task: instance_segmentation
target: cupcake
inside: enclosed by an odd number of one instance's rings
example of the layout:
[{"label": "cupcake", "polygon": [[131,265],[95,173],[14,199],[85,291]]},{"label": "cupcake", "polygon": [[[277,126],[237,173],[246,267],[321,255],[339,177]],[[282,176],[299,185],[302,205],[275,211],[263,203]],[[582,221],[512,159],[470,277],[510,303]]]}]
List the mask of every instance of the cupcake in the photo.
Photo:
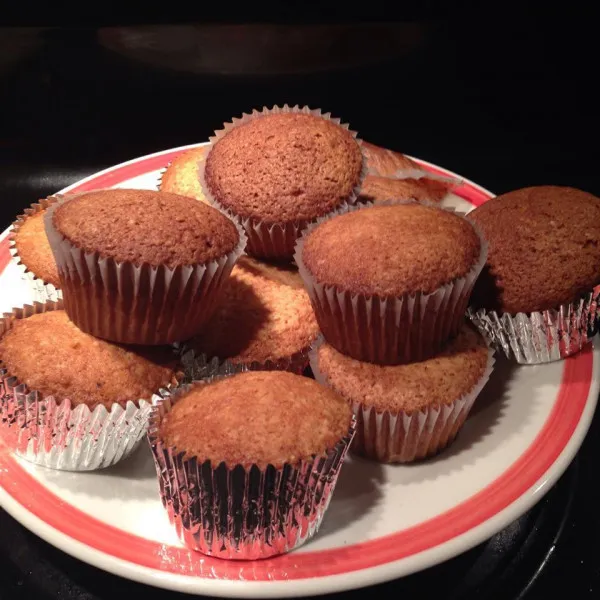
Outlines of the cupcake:
[{"label": "cupcake", "polygon": [[339,351],[358,360],[381,364],[396,364],[424,359],[439,352],[446,341],[459,331],[473,285],[485,261],[485,246],[472,224],[467,220],[449,211],[415,202],[404,202],[379,205],[359,205],[347,213],[324,220],[308,230],[299,242],[296,255],[301,275],[309,292],[320,328],[327,341]]},{"label": "cupcake", "polygon": [[113,189],[80,194],[53,205],[45,216],[46,230],[56,261],[64,297],[65,310],[76,325],[90,334],[119,343],[159,345],[188,339],[196,335],[214,311],[223,284],[244,247],[245,237],[241,229],[224,215],[206,204],[175,194],[142,190]]},{"label": "cupcake", "polygon": [[310,379],[280,371],[249,371],[228,377],[185,386],[169,399],[160,400],[153,409],[150,421],[149,438],[156,464],[162,501],[180,538],[186,546],[217,557],[232,559],[258,559],[286,552],[300,545],[316,532],[328,505],[355,426],[354,418],[348,404],[335,393]]},{"label": "cupcake", "polygon": [[421,170],[420,165],[403,154],[363,141],[362,148],[367,162],[367,166],[370,174],[386,177],[393,177],[398,171],[417,170]]},{"label": "cupcake", "polygon": [[44,226],[44,216],[48,207],[58,200],[56,198],[50,197],[32,205],[21,215],[15,220],[10,237],[10,251],[14,261],[20,269],[30,288],[33,301],[44,302],[48,300],[57,301],[62,295],[58,271],[46,234]]},{"label": "cupcake", "polygon": [[414,178],[406,178],[402,179],[390,177],[385,177],[373,175],[367,175],[362,186],[359,197],[359,202],[371,202],[378,203],[390,200],[407,200],[412,199],[422,202],[426,201],[435,203],[439,203],[448,193],[448,188],[446,184],[438,180],[425,178],[416,179]]},{"label": "cupcake", "polygon": [[228,125],[213,138],[206,159],[200,166],[200,175],[205,194],[214,205],[240,218],[248,236],[248,253],[263,258],[292,259],[295,242],[303,228],[309,223],[333,210],[355,202],[364,174],[363,155],[354,134],[327,115],[304,109],[286,107],[248,114]]},{"label": "cupcake", "polygon": [[468,325],[463,323],[457,336],[436,356],[427,360],[403,365],[383,366],[357,361],[340,353],[332,346],[326,343],[318,344],[311,352],[311,366],[317,380],[330,387],[349,402],[357,419],[357,431],[351,450],[359,454],[386,463],[404,463],[432,456],[447,447],[454,439],[467,418],[475,400],[488,380],[494,363],[493,352],[489,350],[482,336]]},{"label": "cupcake", "polygon": [[0,417],[9,434],[10,444],[19,455],[35,463],[54,468],[80,471],[107,467],[128,456],[145,434],[153,393],[177,383],[178,374],[174,351],[171,347],[131,348],[115,345],[82,332],[68,318],[60,303],[48,302],[18,309],[0,319]]},{"label": "cupcake", "polygon": [[541,363],[556,360],[578,352],[594,334],[598,317],[597,305],[600,298],[600,199],[588,193],[568,187],[540,186],[513,191],[490,200],[470,213],[468,218],[480,228],[490,245],[487,262],[474,290],[470,315],[473,321],[495,346],[520,363]]},{"label": "cupcake", "polygon": [[212,317],[199,334],[188,343],[187,347],[193,354],[226,359],[235,364],[245,365],[252,369],[282,369],[301,373],[308,364],[308,351],[312,342],[318,337],[319,330],[309,297],[296,270],[291,267],[280,267],[261,263],[248,257],[241,257],[224,286],[220,303]]},{"label": "cupcake", "polygon": [[198,164],[204,159],[206,151],[206,147],[202,146],[185,151],[174,159],[167,167],[161,175],[159,187],[160,191],[173,193],[193,198],[201,201],[206,202],[198,177]]}]

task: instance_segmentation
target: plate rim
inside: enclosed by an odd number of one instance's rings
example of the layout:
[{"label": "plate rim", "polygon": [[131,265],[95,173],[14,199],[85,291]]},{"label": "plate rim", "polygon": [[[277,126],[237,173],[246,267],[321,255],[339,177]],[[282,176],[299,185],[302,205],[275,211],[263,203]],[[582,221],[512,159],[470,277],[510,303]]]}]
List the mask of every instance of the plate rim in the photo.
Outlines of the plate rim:
[{"label": "plate rim", "polygon": [[[565,471],[580,447],[590,426],[598,398],[600,351],[588,350],[592,364],[587,398],[570,437],[558,455],[534,484],[493,516],[466,531],[422,552],[382,564],[339,574],[287,580],[248,580],[216,579],[165,572],[121,559],[86,544],[51,526],[16,500],[0,484],[0,505],[14,518],[45,541],[76,558],[106,571],[138,582],[185,593],[198,593],[229,597],[258,597],[299,596],[349,590],[387,581],[433,566],[464,552],[492,536],[529,509],[540,500]],[[164,150],[123,162],[88,176],[63,189],[60,194],[83,187],[122,168],[208,144],[204,142]],[[431,163],[411,157],[425,167],[437,173],[459,178],[465,185],[478,191],[488,199],[494,194],[470,180]],[[0,252],[4,252],[3,244],[11,227],[0,234]],[[545,427],[551,417],[550,413],[540,431]],[[146,172],[158,170],[150,167]],[[0,264],[0,275],[4,269]],[[508,468],[517,463],[518,458]]]}]

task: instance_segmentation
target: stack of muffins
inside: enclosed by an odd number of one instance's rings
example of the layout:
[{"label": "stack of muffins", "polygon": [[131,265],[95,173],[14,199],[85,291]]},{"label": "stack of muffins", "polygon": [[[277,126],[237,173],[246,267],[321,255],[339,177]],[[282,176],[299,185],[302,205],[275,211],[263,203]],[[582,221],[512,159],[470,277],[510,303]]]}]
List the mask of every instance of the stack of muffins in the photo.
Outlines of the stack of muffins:
[{"label": "stack of muffins", "polygon": [[[326,510],[348,449],[385,463],[404,463],[434,455],[452,443],[489,376],[495,359],[488,343],[520,362],[546,362],[581,351],[597,328],[600,286],[600,199],[576,190],[546,187],[523,190],[490,201],[466,218],[438,206],[457,181],[428,174],[408,157],[359,141],[347,126],[319,111],[287,106],[254,112],[225,125],[206,147],[183,152],[162,173],[159,192],[118,189],[47,198],[32,207],[13,224],[11,250],[37,301],[0,319],[0,412],[5,437],[18,454],[43,466],[82,471],[110,466],[130,454],[147,431],[156,466],[161,498],[171,522],[186,546],[223,558],[251,559],[271,556],[293,549],[315,533]],[[310,362],[316,381],[301,376]]]}]

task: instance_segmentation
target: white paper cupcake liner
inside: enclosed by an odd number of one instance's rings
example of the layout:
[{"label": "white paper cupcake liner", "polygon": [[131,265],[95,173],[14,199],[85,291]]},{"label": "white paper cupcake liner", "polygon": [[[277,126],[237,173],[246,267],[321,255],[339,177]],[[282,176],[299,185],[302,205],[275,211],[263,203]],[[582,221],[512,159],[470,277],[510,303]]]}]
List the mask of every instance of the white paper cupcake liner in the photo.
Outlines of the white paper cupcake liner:
[{"label": "white paper cupcake liner", "polygon": [[57,263],[63,291],[65,309],[69,317],[80,329],[97,337],[124,344],[156,345],[173,343],[193,337],[212,314],[218,301],[221,288],[244,249],[246,242],[246,235],[238,223],[233,221],[239,233],[239,243],[233,251],[218,259],[204,265],[188,265],[171,268],[164,266],[154,267],[146,262],[140,265],[103,258],[97,253],[88,253],[72,244],[54,228],[52,221],[53,212],[61,203],[73,197],[67,196],[50,208],[45,215],[46,231]]},{"label": "white paper cupcake liner", "polygon": [[56,301],[62,298],[62,291],[30,271],[28,267],[22,262],[17,249],[15,236],[25,221],[30,217],[38,214],[56,202],[59,198],[51,196],[33,204],[21,215],[13,222],[9,240],[9,251],[12,257],[12,261],[19,269],[22,279],[26,281],[31,292],[32,297],[32,301],[37,302]]},{"label": "white paper cupcake liner", "polygon": [[[296,246],[295,260],[310,297],[321,330],[326,340],[340,352],[361,361],[390,365],[423,360],[437,353],[448,339],[456,334],[462,322],[474,284],[487,259],[487,243],[477,228],[474,228],[481,241],[481,251],[478,259],[466,275],[451,282],[428,294],[419,293],[400,296],[383,296],[356,294],[340,289],[336,286],[321,284],[309,272],[302,259],[302,250],[307,237],[321,223],[340,214],[335,212],[308,226]],[[376,205],[372,202],[351,206],[349,211],[367,210]],[[376,206],[414,203],[415,201],[401,201],[378,202]],[[446,210],[432,203],[419,202],[440,210]]]},{"label": "white paper cupcake liner", "polygon": [[[385,463],[407,463],[433,456],[446,448],[453,442],[468,416],[476,399],[489,379],[495,362],[493,349],[489,348],[486,368],[481,378],[469,392],[456,399],[452,399],[440,406],[436,404],[425,409],[411,413],[383,411],[379,412],[359,401],[348,399],[357,420],[357,431],[351,448],[351,452]],[[336,390],[319,368],[318,349],[323,340],[322,339],[312,347],[310,354],[311,369],[317,381]]]},{"label": "white paper cupcake liner", "polygon": [[[269,557],[289,551],[299,546],[316,533],[331,499],[342,464],[355,431],[354,418],[347,435],[333,448],[324,455],[301,461],[296,465],[286,464],[280,469],[272,465],[260,469],[256,464],[246,468],[241,465],[229,467],[224,463],[214,465],[209,461],[199,462],[196,457],[189,458],[175,448],[163,446],[159,434],[161,421],[181,395],[189,389],[190,385],[185,385],[157,403],[152,411],[148,436],[156,464],[161,498],[170,520],[182,542],[188,547],[208,555],[228,559],[252,560]],[[230,373],[236,369],[230,365],[226,367]],[[215,377],[204,380],[209,383]]]},{"label": "white paper cupcake liner", "polygon": [[507,357],[521,364],[538,364],[551,362],[571,356],[581,351],[597,332],[600,322],[600,285],[574,303],[565,304],[550,310],[512,315],[506,313],[500,314],[494,311],[468,309],[467,315],[491,345],[504,352]]},{"label": "white paper cupcake liner", "polygon": [[[282,223],[268,223],[256,218],[238,216],[248,236],[247,254],[261,258],[274,259],[289,259],[293,257],[295,244],[305,227],[316,219],[311,219]],[[235,118],[230,122],[224,124],[223,129],[216,131],[214,136],[209,139],[210,143],[204,159],[199,165],[199,178],[206,198],[209,203],[226,214],[232,214],[230,210],[219,203],[210,192],[205,180],[205,166],[213,146],[231,130],[250,121],[270,114],[291,113],[299,113],[308,114],[328,120],[349,131],[361,146],[361,140],[357,138],[356,132],[350,130],[348,125],[341,123],[340,119],[332,118],[330,113],[324,113],[319,109],[296,106],[291,107],[286,104],[282,107],[276,106],[272,108],[263,107],[261,111],[253,110],[251,114],[244,113],[241,118]],[[367,173],[366,159],[363,152],[363,166],[359,182],[350,195],[337,209],[341,211],[354,204],[357,200],[362,182]]]},{"label": "white paper cupcake liner", "polygon": [[[73,471],[89,471],[111,466],[130,455],[136,448],[146,433],[151,407],[151,399],[140,399],[136,402],[128,401],[125,406],[115,403],[110,410],[101,405],[91,410],[86,404],[72,405],[69,399],[58,399],[52,396],[43,397],[39,392],[30,389],[8,373],[0,360],[0,419],[8,445],[15,453],[31,462],[50,468]],[[10,329],[16,319],[26,318],[35,314],[61,309],[62,303],[47,302],[43,304],[25,305],[0,319],[0,336]],[[167,386],[163,393],[171,387]]]}]

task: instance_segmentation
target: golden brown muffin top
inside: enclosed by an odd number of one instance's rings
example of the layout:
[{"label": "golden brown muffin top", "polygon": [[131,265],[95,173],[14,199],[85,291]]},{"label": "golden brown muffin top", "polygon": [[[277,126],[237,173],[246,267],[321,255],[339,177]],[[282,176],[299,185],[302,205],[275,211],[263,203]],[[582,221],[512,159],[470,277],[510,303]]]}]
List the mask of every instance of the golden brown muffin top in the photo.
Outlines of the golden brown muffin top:
[{"label": "golden brown muffin top", "polygon": [[270,464],[278,468],[285,463],[293,464],[316,455],[321,455],[333,447],[348,433],[352,414],[349,405],[333,391],[318,384],[313,380],[282,371],[253,371],[239,374],[207,384],[197,384],[176,403],[162,421],[159,434],[164,444],[204,461],[209,460],[215,465],[225,462],[229,467],[240,464],[246,467],[256,463],[261,469]]},{"label": "golden brown muffin top", "polygon": [[318,334],[319,330],[309,297],[297,273],[261,263],[243,256],[237,263],[225,284],[220,303],[210,320],[200,333],[190,342],[196,351],[212,357],[227,358],[238,364],[262,363],[289,358],[308,348]]},{"label": "golden brown muffin top", "polygon": [[586,192],[568,187],[540,186],[520,189],[489,200],[469,214],[469,219],[478,224],[489,243],[487,263],[475,286],[472,301],[473,306],[510,313],[541,311],[574,301],[600,283],[600,199]]},{"label": "golden brown muffin top", "polygon": [[367,175],[361,188],[359,200],[364,202],[368,201],[377,202],[394,199],[404,200],[413,199],[420,201],[424,201],[439,202],[448,192],[447,186],[443,182],[433,179],[423,178],[417,179],[411,178],[401,179],[371,175]]},{"label": "golden brown muffin top", "polygon": [[435,405],[450,404],[465,394],[471,391],[484,374],[488,359],[488,349],[481,335],[465,323],[457,335],[439,355],[424,361],[394,366],[383,366],[358,361],[342,354],[325,342],[317,349],[318,368],[333,389],[351,403],[359,402],[380,412],[387,411],[394,413],[401,411],[411,413]]},{"label": "golden brown muffin top", "polygon": [[57,400],[70,399],[73,405],[86,404],[92,409],[98,405],[103,405],[109,410],[114,403],[124,404],[128,401],[149,400],[154,392],[174,380],[176,367],[173,350],[169,347],[132,348],[113,344],[82,332],[69,320],[64,309],[42,313],[14,321],[12,327],[0,339],[0,358],[9,374],[25,385],[32,391],[38,391],[44,396],[55,396]]},{"label": "golden brown muffin top", "polygon": [[421,169],[420,165],[403,154],[368,143],[363,141],[362,146],[370,173],[386,177],[392,177],[398,170],[415,169]]},{"label": "golden brown muffin top", "polygon": [[160,191],[173,193],[193,198],[207,203],[198,176],[198,163],[204,159],[206,151],[206,146],[199,147],[190,149],[177,156],[167,167],[161,177]]},{"label": "golden brown muffin top", "polygon": [[56,264],[45,230],[44,221],[45,209],[25,217],[13,237],[20,261],[29,271],[46,283],[50,283],[57,287],[61,286]]},{"label": "golden brown muffin top", "polygon": [[397,296],[419,292],[429,293],[457,278],[465,276],[478,260],[481,252],[480,240],[472,225],[466,220],[448,211],[414,203],[383,205],[350,212],[323,222],[307,235],[302,253],[302,260],[309,273],[321,284],[332,285],[353,293]]},{"label": "golden brown muffin top", "polygon": [[147,263],[153,266],[165,265],[171,268],[183,265],[203,264],[219,258],[233,251],[239,242],[239,234],[233,223],[218,210],[190,198],[170,193],[145,190],[114,189],[85,193],[68,200],[58,206],[52,216],[54,227],[74,245],[90,253],[97,252],[103,257],[110,257],[119,262]]},{"label": "golden brown muffin top", "polygon": [[348,199],[360,181],[363,163],[360,147],[350,132],[330,120],[308,114],[282,113],[259,117],[233,128],[215,144],[206,159],[205,180],[209,190],[218,202],[239,216],[258,219],[266,223],[291,222],[312,219],[325,214]]}]

